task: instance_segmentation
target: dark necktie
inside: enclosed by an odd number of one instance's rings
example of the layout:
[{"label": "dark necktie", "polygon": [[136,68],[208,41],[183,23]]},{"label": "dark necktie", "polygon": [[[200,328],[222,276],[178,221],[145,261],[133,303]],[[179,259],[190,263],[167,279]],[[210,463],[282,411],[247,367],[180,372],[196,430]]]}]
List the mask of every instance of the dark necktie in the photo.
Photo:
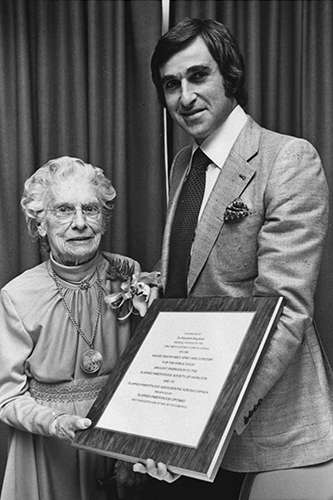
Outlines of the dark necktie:
[{"label": "dark necktie", "polygon": [[169,253],[168,273],[165,293],[165,297],[183,298],[187,296],[187,279],[191,253],[191,249],[205,188],[206,172],[206,168],[211,162],[199,147],[195,152],[193,156],[191,168],[188,176],[183,185],[178,201],[173,221],[170,238]]}]

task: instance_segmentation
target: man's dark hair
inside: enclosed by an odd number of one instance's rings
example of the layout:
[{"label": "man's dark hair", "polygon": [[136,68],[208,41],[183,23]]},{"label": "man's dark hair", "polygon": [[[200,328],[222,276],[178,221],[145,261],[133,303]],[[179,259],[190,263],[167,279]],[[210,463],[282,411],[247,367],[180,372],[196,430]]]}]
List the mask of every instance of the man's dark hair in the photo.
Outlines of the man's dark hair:
[{"label": "man's dark hair", "polygon": [[221,74],[223,78],[226,97],[234,97],[239,104],[244,106],[247,100],[245,86],[244,62],[237,43],[229,31],[223,24],[212,19],[185,18],[161,37],[156,46],[151,61],[151,69],[153,81],[157,89],[160,100],[164,104],[165,102],[163,89],[161,84],[160,69],[173,55],[190,45],[192,41],[199,36],[203,39],[211,55],[217,63]]}]

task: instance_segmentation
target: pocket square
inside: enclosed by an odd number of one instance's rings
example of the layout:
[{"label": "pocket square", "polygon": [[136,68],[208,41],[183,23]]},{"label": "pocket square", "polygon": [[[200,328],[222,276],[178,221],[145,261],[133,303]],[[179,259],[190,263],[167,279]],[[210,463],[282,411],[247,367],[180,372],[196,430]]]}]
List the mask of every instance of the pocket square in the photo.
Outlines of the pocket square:
[{"label": "pocket square", "polygon": [[226,208],[225,212],[224,213],[224,222],[227,223],[233,223],[241,221],[244,217],[247,217],[250,213],[250,211],[248,207],[243,201],[241,198],[237,198],[231,202]]}]

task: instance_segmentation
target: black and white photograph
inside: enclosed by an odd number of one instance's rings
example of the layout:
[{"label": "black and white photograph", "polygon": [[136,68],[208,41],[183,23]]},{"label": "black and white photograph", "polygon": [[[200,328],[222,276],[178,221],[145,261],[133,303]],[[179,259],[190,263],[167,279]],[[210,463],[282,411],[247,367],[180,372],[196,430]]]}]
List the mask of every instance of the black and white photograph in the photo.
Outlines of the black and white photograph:
[{"label": "black and white photograph", "polygon": [[333,2],[329,0],[0,0],[0,500],[333,500]]}]

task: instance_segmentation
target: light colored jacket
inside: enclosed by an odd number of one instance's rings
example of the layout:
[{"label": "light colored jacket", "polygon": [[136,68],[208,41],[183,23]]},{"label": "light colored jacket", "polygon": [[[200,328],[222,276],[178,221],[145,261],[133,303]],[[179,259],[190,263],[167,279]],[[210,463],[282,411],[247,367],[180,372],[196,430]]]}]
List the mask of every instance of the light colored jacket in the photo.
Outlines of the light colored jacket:
[{"label": "light colored jacket", "polygon": [[[256,471],[295,467],[321,462],[333,457],[333,379],[330,367],[323,353],[313,325],[313,300],[327,227],[328,211],[328,193],[326,181],[319,156],[311,144],[305,140],[276,133],[262,128],[249,117],[221,171],[197,227],[188,276],[188,296],[228,295],[237,297],[255,295],[283,295],[286,301],[280,320],[246,394],[237,419],[236,429],[223,461],[224,468],[241,471]],[[189,167],[191,146],[179,151],[174,161],[171,174],[171,196],[164,236],[161,262],[162,280],[166,280],[171,225],[178,197]],[[225,223],[224,216],[227,205],[239,197],[248,206],[250,214],[236,223]]]}]

